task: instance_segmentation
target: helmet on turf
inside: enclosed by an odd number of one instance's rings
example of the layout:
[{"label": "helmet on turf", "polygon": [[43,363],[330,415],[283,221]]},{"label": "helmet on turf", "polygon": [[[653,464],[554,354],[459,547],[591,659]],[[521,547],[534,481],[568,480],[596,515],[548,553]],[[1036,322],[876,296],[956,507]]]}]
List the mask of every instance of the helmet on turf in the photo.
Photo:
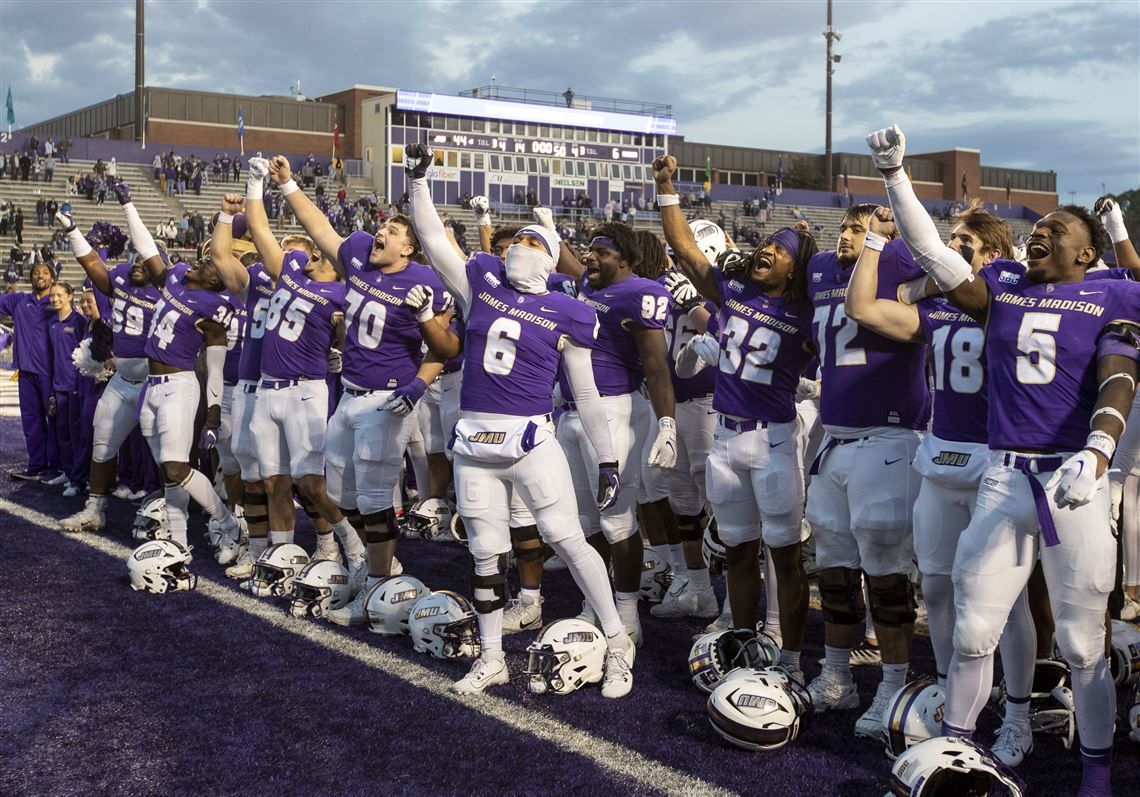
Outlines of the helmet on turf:
[{"label": "helmet on turf", "polygon": [[[1076,730],[1075,712],[1069,667],[1065,662],[1051,659],[1038,659],[1035,664],[1033,682],[1031,687],[1029,716],[1031,728],[1034,733],[1042,733],[1061,736],[1065,748],[1071,748]],[[1004,678],[1000,687],[999,704],[1004,708],[1007,696]]]},{"label": "helmet on turf", "polygon": [[187,566],[192,559],[189,550],[173,540],[164,539],[145,542],[132,551],[128,559],[128,570],[130,585],[133,590],[161,594],[169,591],[188,590],[195,589],[197,582],[197,576],[188,572]]},{"label": "helmet on turf", "polygon": [[731,671],[741,667],[757,669],[779,664],[780,648],[768,635],[747,629],[729,629],[724,631],[704,634],[693,643],[689,656],[689,671],[693,683],[704,692],[711,693],[717,684]]},{"label": "helmet on turf", "polygon": [[343,608],[351,601],[352,595],[347,568],[339,562],[327,560],[310,561],[297,575],[292,582],[292,599],[290,605],[290,615],[300,618],[307,616],[320,619],[328,611]]},{"label": "helmet on turf", "polygon": [[942,718],[946,699],[944,689],[935,682],[928,679],[920,679],[907,684],[892,696],[883,715],[884,732],[888,742],[886,751],[889,758],[894,759],[919,742],[941,735]]},{"label": "helmet on turf", "polygon": [[977,744],[969,740],[955,737],[936,737],[918,743],[901,754],[892,767],[889,792],[884,797],[982,797],[993,794],[1001,794],[1002,790],[995,791],[993,787],[1004,786],[1004,792],[1012,797],[1023,797],[1024,785],[1011,770]]},{"label": "helmet on turf", "polygon": [[170,534],[166,510],[166,502],[163,493],[157,491],[144,499],[139,508],[132,524],[132,537],[136,540],[163,540],[170,539]]},{"label": "helmet on turf", "polygon": [[381,580],[372,586],[367,592],[364,602],[365,617],[370,629],[374,633],[385,635],[410,634],[409,617],[413,606],[422,597],[430,593],[429,589],[419,580],[411,576],[399,575]]},{"label": "helmet on turf", "polygon": [[309,562],[309,556],[301,546],[290,543],[280,543],[269,546],[262,552],[254,566],[251,588],[252,594],[258,597],[283,597],[291,592],[292,581]]},{"label": "helmet on turf", "polygon": [[715,517],[710,516],[702,537],[702,551],[703,557],[712,574],[719,574],[725,570],[726,556],[726,549],[717,532],[717,523]]},{"label": "helmet on turf", "polygon": [[801,717],[810,707],[810,699],[806,704],[787,687],[792,680],[785,672],[739,668],[722,680],[711,693],[706,704],[706,710],[713,729],[726,740],[739,747],[750,750],[777,750],[797,737]]},{"label": "helmet on turf", "polygon": [[643,598],[652,603],[660,603],[671,585],[673,578],[672,572],[669,564],[658,556],[655,552],[646,546],[643,556],[643,566],[641,574],[640,593]]},{"label": "helmet on turf", "polygon": [[1132,624],[1119,620],[1111,620],[1111,648],[1110,669],[1115,683],[1118,687],[1134,683],[1140,676],[1140,632]]},{"label": "helmet on turf", "polygon": [[428,540],[440,540],[449,538],[453,512],[446,500],[438,498],[428,498],[416,504],[408,513],[406,524],[408,536],[415,537],[421,537]]},{"label": "helmet on turf", "polygon": [[603,677],[607,646],[604,636],[594,625],[576,618],[558,620],[544,627],[531,645],[527,648],[528,660],[526,671],[529,677],[530,692],[537,694],[552,692],[559,694],[567,694],[588,683],[600,682]]},{"label": "helmet on turf", "polygon": [[708,260],[709,264],[713,265],[717,262],[717,258],[727,249],[727,240],[724,230],[714,222],[703,219],[695,219],[688,223],[698,247]]},{"label": "helmet on turf", "polygon": [[427,652],[437,658],[470,657],[479,655],[479,644],[475,612],[466,598],[447,589],[422,596],[413,606],[408,620],[414,648],[418,652]]}]

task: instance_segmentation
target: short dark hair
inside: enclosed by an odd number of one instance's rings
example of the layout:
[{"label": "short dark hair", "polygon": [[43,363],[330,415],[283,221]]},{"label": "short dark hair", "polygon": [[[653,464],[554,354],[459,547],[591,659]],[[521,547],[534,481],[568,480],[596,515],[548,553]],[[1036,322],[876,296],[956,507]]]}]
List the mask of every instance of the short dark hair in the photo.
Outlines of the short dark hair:
[{"label": "short dark hair", "polygon": [[874,203],[857,203],[848,208],[843,216],[843,220],[854,219],[861,219],[869,216],[875,212],[880,206]]},{"label": "short dark hair", "polygon": [[386,223],[390,222],[398,224],[406,228],[409,241],[414,250],[408,259],[417,262],[423,262],[422,248],[414,228],[412,220],[408,215],[402,213],[398,213],[386,219]]},{"label": "short dark hair", "polygon": [[[1069,204],[1061,206],[1056,209],[1070,214],[1081,220],[1087,229],[1091,244],[1095,249],[1098,257],[1111,246],[1111,241],[1101,221],[1083,206]],[[1094,265],[1095,261],[1087,264],[1087,268]]]},{"label": "short dark hair", "polygon": [[1001,258],[1012,260],[1015,256],[1010,229],[1008,225],[1004,220],[982,207],[979,199],[974,199],[967,208],[955,216],[955,223],[964,225],[977,233],[983,247],[987,250],[998,250]]},{"label": "short dark hair", "polygon": [[512,240],[523,227],[520,225],[509,225],[496,228],[492,234],[491,239],[491,248],[494,249],[504,238]]},{"label": "short dark hair", "polygon": [[611,238],[617,246],[620,256],[630,264],[631,268],[636,272],[640,266],[640,247],[636,232],[633,228],[626,224],[619,222],[610,222],[599,225],[591,231],[591,238],[600,236]]},{"label": "short dark hair", "polygon": [[664,244],[657,235],[648,230],[640,229],[635,231],[640,250],[639,262],[634,271],[637,276],[657,281],[668,269],[668,258]]}]

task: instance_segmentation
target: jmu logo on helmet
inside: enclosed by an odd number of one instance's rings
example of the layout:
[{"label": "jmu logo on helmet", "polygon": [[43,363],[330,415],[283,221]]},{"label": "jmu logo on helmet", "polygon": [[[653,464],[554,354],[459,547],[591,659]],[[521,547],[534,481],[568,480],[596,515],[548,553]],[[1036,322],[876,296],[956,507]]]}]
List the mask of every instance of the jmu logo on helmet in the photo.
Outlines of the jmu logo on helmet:
[{"label": "jmu logo on helmet", "polygon": [[394,593],[390,600],[390,603],[394,604],[417,598],[417,590],[412,589],[399,592]]},{"label": "jmu logo on helmet", "polygon": [[136,561],[142,561],[163,555],[163,549],[156,547],[148,549],[136,551],[135,556]]},{"label": "jmu logo on helmet", "polygon": [[429,606],[416,611],[415,616],[416,619],[421,619],[441,614],[442,608],[438,606]]}]

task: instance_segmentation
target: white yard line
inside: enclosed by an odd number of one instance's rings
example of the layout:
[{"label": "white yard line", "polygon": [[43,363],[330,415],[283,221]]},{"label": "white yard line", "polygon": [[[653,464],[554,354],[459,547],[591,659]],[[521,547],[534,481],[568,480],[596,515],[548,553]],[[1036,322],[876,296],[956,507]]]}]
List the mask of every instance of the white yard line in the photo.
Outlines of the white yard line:
[{"label": "white yard line", "polygon": [[[615,774],[637,782],[652,790],[672,795],[730,795],[734,792],[645,757],[638,752],[552,718],[527,710],[510,701],[491,695],[460,697],[448,691],[451,681],[437,673],[392,653],[374,647],[321,623],[295,620],[285,615],[279,607],[201,578],[198,582],[197,593],[270,624],[281,631],[297,636],[434,695],[448,700],[575,754]],[[67,539],[85,545],[125,564],[131,549],[97,534],[66,534],[58,532]],[[0,498],[0,510],[49,531],[59,531],[58,520],[6,499]],[[627,700],[638,700],[636,688]]]}]

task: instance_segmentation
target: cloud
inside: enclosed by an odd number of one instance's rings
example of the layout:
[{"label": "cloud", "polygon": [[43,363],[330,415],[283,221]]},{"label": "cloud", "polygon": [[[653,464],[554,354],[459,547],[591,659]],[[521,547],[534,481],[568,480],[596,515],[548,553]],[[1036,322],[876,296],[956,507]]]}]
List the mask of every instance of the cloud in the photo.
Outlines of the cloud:
[{"label": "cloud", "polygon": [[33,52],[24,40],[20,44],[26,66],[27,73],[32,82],[52,84],[59,82],[55,72],[56,66],[62,56],[58,53],[44,52]]}]

